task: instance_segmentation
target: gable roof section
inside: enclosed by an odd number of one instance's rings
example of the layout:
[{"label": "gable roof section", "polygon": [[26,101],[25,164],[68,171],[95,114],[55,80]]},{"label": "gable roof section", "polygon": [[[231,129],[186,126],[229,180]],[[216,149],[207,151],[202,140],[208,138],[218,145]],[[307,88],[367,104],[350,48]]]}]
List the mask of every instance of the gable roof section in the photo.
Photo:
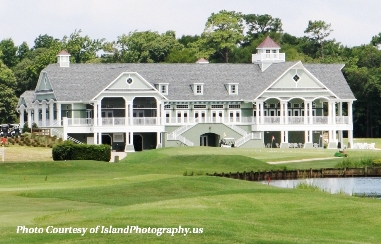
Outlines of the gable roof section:
[{"label": "gable roof section", "polygon": [[68,68],[62,68],[57,64],[51,64],[44,69],[43,71],[47,73],[54,92],[55,96],[58,101],[89,101],[122,73],[126,68],[126,64],[73,64]]},{"label": "gable roof section", "polygon": [[340,99],[347,99],[354,100],[356,99],[353,94],[341,70],[345,66],[341,64],[304,64],[307,70],[312,74]]}]

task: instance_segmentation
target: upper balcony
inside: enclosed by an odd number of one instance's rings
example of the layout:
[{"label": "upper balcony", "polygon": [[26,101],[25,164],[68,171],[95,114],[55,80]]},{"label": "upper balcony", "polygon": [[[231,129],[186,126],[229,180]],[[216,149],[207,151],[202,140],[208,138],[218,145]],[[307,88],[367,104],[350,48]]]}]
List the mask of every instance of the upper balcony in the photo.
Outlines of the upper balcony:
[{"label": "upper balcony", "polygon": [[[181,125],[186,124],[209,123],[217,123],[251,125],[257,124],[268,125],[277,125],[281,124],[284,125],[288,124],[292,125],[313,124],[319,125],[324,124],[350,124],[350,120],[348,116],[336,116],[333,123],[330,121],[328,116],[315,116],[311,117],[297,116],[290,116],[286,117],[276,116],[267,116],[257,118],[253,116],[247,117],[200,117],[196,118],[192,117],[168,117],[162,120],[161,118],[153,117],[135,117],[131,118],[117,117],[102,118],[98,120],[98,126],[124,126],[129,125],[144,126],[167,125]],[[94,126],[94,119],[90,118],[68,118],[68,126]],[[39,127],[42,123],[38,123]]]},{"label": "upper balcony", "polygon": [[252,54],[252,62],[255,63],[267,63],[265,62],[272,63],[285,62],[285,53],[259,53],[257,54]]}]

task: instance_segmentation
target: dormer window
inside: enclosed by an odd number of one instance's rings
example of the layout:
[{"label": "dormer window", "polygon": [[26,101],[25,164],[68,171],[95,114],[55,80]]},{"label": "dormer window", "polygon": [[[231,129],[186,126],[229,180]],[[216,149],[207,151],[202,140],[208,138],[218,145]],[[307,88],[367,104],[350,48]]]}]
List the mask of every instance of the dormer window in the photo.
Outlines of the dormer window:
[{"label": "dormer window", "polygon": [[164,95],[168,95],[168,83],[159,83],[159,89],[160,93]]},{"label": "dormer window", "polygon": [[194,94],[197,95],[203,95],[203,83],[194,83]]},{"label": "dormer window", "polygon": [[238,83],[230,83],[229,85],[228,83],[229,91],[229,95],[237,95],[238,93]]}]

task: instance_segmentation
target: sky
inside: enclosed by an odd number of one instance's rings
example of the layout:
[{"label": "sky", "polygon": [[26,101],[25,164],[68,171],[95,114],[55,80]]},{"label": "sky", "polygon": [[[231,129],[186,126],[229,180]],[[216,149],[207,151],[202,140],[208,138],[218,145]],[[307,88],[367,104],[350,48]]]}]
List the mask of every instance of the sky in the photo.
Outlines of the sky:
[{"label": "sky", "polygon": [[116,41],[119,36],[134,31],[156,31],[163,34],[168,30],[174,30],[178,39],[183,35],[200,35],[203,31],[208,17],[223,10],[240,12],[244,14],[268,14],[275,18],[280,18],[283,24],[283,31],[298,37],[306,35],[304,31],[308,25],[308,21],[322,20],[330,24],[333,31],[327,39],[334,39],[344,45],[350,47],[357,46],[370,43],[372,36],[378,35],[381,31],[380,17],[381,1],[373,0],[260,0],[33,0],[0,0],[0,40],[11,38],[17,46],[26,41],[31,48],[34,44],[34,40],[40,35],[47,34],[55,38],[60,39],[71,34],[76,30],[81,30],[83,36],[87,35],[92,39],[99,39],[104,38],[108,41]]}]

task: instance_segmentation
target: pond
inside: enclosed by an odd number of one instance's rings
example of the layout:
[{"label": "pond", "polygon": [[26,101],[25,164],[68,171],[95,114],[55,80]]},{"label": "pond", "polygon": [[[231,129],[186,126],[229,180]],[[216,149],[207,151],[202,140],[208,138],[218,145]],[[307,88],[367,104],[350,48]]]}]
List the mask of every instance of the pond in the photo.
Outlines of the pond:
[{"label": "pond", "polygon": [[[301,183],[309,185],[318,187],[323,191],[333,193],[331,194],[340,193],[344,193],[348,195],[363,195],[371,197],[376,197],[381,198],[381,178],[363,177],[357,178],[313,178],[309,179],[289,180],[272,180],[269,184],[274,186],[286,188],[295,188]],[[268,181],[263,181],[262,184],[268,184]]]}]

